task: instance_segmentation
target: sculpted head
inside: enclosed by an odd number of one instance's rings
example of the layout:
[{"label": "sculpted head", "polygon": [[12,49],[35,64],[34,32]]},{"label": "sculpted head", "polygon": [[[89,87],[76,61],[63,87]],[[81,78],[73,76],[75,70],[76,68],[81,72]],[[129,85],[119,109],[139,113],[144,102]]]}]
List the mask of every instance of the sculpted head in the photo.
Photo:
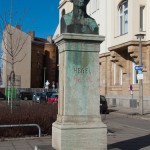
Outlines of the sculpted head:
[{"label": "sculpted head", "polygon": [[90,0],[71,0],[69,1],[73,3],[73,10],[69,13],[62,16],[61,21],[61,33],[72,33],[89,34],[97,34],[98,36],[98,26],[95,20],[89,16],[88,15],[86,12],[86,7]]},{"label": "sculpted head", "polygon": [[75,6],[82,7],[86,6],[88,4],[90,0],[70,0]]}]

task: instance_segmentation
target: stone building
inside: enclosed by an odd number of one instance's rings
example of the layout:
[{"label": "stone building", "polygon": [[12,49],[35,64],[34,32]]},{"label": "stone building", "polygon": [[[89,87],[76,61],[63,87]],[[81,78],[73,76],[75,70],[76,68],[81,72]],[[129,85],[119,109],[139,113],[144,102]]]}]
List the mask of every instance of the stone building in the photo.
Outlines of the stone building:
[{"label": "stone building", "polygon": [[[15,50],[15,46],[17,42],[17,39],[25,39],[22,41],[26,43],[20,43],[20,46],[22,46],[22,48],[16,59],[17,60],[21,60],[19,59],[23,58],[22,60],[14,65],[14,69],[16,77],[19,76],[19,79],[16,79],[18,83],[17,82],[17,87],[20,88],[42,88],[44,87],[44,83],[47,79],[51,84],[54,81],[56,83],[58,82],[57,59],[58,61],[56,47],[54,43],[53,42],[51,36],[46,39],[35,37],[34,32],[29,32],[27,33],[23,32],[19,26],[15,27],[11,26],[12,30],[16,32],[12,35],[14,40],[12,46]],[[2,71],[3,69],[3,73],[2,77],[3,83],[2,87],[7,87],[8,85],[8,77],[11,71],[11,65],[5,61],[2,61],[3,66]],[[5,36],[5,44],[3,41],[2,44],[3,50],[6,51],[6,46],[5,48],[4,44],[9,45],[9,39],[6,30],[4,30]],[[5,59],[9,59],[9,56],[7,52],[3,55],[4,60]]]},{"label": "stone building", "polygon": [[[53,80],[56,84],[58,81],[58,69],[57,65],[58,61],[57,54],[57,50],[55,45],[53,42],[51,37],[49,37],[46,39],[39,38],[32,36],[32,44],[31,63],[31,88],[38,88],[36,87],[43,88],[45,83],[47,79],[50,83],[50,85],[51,87]],[[32,35],[34,35],[33,33]]]},{"label": "stone building", "polygon": [[[99,27],[99,34],[105,36],[105,40],[100,46],[99,60],[100,68],[100,94],[105,95],[110,105],[113,105],[128,108],[138,108],[140,103],[139,98],[139,81],[137,78],[137,72],[134,67],[139,64],[139,39],[134,35],[139,34],[146,34],[142,40],[142,48],[143,80],[143,102],[145,111],[150,111],[150,72],[150,33],[150,1],[148,0],[91,0],[88,5],[87,11],[90,16],[95,19]],[[60,13],[60,17],[65,13],[69,12],[72,8],[72,4],[67,0],[60,0],[60,6],[59,4]],[[133,96],[131,93],[130,89],[131,85],[133,90]],[[59,30],[56,30],[55,36],[59,34]]]},{"label": "stone building", "polygon": [[[134,35],[141,34],[145,34],[145,36],[142,40],[142,54],[143,76],[143,107],[145,112],[150,110],[150,73],[149,75],[150,69],[150,64],[149,66],[150,61],[149,57],[150,57],[149,41],[150,39],[149,35],[150,25],[148,12],[149,10],[150,4],[148,0],[140,0],[136,1],[132,0],[114,0],[110,2],[104,2],[106,7],[105,14],[106,18],[110,18],[104,23],[106,27],[106,34],[105,32],[106,41],[102,44],[106,44],[106,48],[105,46],[101,47],[107,50],[103,53],[100,53],[100,93],[107,96],[108,100],[109,100],[110,104],[128,108],[139,108],[139,105],[141,105],[141,102],[139,98],[139,81],[137,77],[138,73],[134,66],[139,65],[140,58],[139,51],[139,39]],[[133,94],[130,90],[130,86],[132,86]]]}]

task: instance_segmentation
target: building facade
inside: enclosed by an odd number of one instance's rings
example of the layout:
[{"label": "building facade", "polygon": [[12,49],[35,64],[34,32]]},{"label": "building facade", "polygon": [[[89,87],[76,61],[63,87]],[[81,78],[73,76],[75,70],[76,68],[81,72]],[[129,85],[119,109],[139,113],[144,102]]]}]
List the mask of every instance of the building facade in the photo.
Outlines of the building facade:
[{"label": "building facade", "polygon": [[32,36],[32,41],[31,62],[31,88],[42,88],[45,86],[45,82],[48,80],[50,84],[51,89],[52,83],[53,82],[58,83],[58,66],[57,68],[58,60],[57,49],[54,43],[53,42],[51,37],[46,38],[48,39],[39,38]]},{"label": "building facade", "polygon": [[[27,33],[23,32],[19,26],[15,27],[11,26],[12,30],[14,34],[12,36],[12,42],[11,46],[13,50],[13,53],[15,53],[18,44],[20,45],[20,49],[19,49],[17,57],[14,57],[14,61],[18,61],[18,62],[14,64],[15,80],[15,87],[18,88],[43,88],[46,81],[48,80],[52,87],[52,82],[53,82],[57,83],[58,81],[57,60],[58,62],[56,47],[54,43],[53,42],[51,36],[46,39],[35,37],[35,36],[34,32],[29,32]],[[3,60],[2,62],[3,66],[2,70],[2,79],[3,83],[2,87],[6,87],[5,88],[9,86],[9,76],[12,70],[12,68],[11,64],[4,60],[8,60],[13,59],[9,56],[8,49],[11,47],[5,47],[10,45],[10,37],[5,28],[4,33],[4,37],[6,39],[2,41],[3,56]]]},{"label": "building facade", "polygon": [[[15,83],[15,86],[19,88],[21,87],[25,88],[29,88],[31,84],[30,85],[31,77],[31,37],[26,33],[22,32],[19,26],[14,27],[10,25],[7,25],[3,33],[2,48],[3,52],[2,67],[2,79],[3,83],[2,87],[6,87],[10,86],[10,79],[9,81],[10,74],[12,70],[12,58],[14,62],[14,68],[15,76],[17,83]],[[12,38],[10,35],[12,32]]]},{"label": "building facade", "polygon": [[[140,102],[139,96],[143,96],[143,107],[144,111],[150,111],[150,93],[149,95],[150,87],[150,64],[149,66],[150,61],[149,56],[150,58],[149,39],[150,41],[149,34],[149,29],[150,24],[149,19],[149,10],[150,4],[148,0],[137,0],[139,1],[131,0],[113,0],[111,1],[105,1],[106,8],[108,8],[105,14],[107,19],[108,18],[110,19],[105,22],[105,26],[107,27],[105,35],[107,41],[103,43],[106,47],[103,46],[105,52],[100,54],[100,92],[108,98],[110,104],[128,108],[139,108]],[[134,35],[143,34],[145,35],[142,41],[142,50],[141,48],[142,55],[142,59],[143,71],[142,69],[143,77],[143,95],[139,93],[140,88],[138,76],[137,77],[138,71],[134,69],[137,64],[138,66],[140,61],[139,46],[139,39]]]},{"label": "building facade", "polygon": [[[142,40],[142,59],[143,71],[142,69],[143,77],[143,106],[145,111],[150,111],[150,56],[150,9],[150,0],[91,0],[87,7],[87,11],[90,16],[95,19],[99,27],[99,34],[105,36],[105,40],[100,46],[99,60],[100,66],[100,94],[105,95],[107,98],[110,105],[119,106],[129,108],[138,108],[140,103],[139,98],[139,81],[137,77],[138,72],[135,70],[135,66],[139,64],[140,57],[139,52],[139,39],[137,39],[136,34],[146,34]],[[61,0],[59,5],[60,13],[60,18],[64,13],[68,13],[72,8],[72,3],[67,0]],[[59,30],[56,30],[55,36],[59,34]],[[130,91],[132,86],[132,92]]]}]

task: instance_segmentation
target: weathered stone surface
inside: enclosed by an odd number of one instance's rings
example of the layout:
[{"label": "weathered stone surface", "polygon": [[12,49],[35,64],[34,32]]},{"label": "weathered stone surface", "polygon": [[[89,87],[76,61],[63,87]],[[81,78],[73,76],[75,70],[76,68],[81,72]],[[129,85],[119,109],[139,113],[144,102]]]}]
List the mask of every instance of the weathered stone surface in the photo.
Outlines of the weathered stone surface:
[{"label": "weathered stone surface", "polygon": [[73,11],[69,13],[62,16],[61,21],[61,33],[74,33],[91,34],[97,34],[98,36],[98,26],[95,20],[89,16],[87,15],[86,11],[86,7],[88,3],[91,0],[73,0],[70,2],[73,2]]},{"label": "weathered stone surface", "polygon": [[56,150],[107,150],[107,134],[106,125],[105,125],[101,122],[93,122],[87,123],[89,122],[84,122],[83,124],[82,120],[80,123],[64,123],[60,124],[57,122],[56,121],[53,125],[53,131],[52,144]]},{"label": "weathered stone surface", "polygon": [[107,128],[105,124],[101,120],[99,109],[99,55],[98,57],[100,44],[104,39],[104,37],[93,35],[68,34],[61,34],[55,41],[58,46],[59,52],[59,95],[58,112],[57,121],[53,124],[52,133],[52,145],[55,149],[60,150],[92,150],[90,149],[99,150],[103,150],[107,149]]}]

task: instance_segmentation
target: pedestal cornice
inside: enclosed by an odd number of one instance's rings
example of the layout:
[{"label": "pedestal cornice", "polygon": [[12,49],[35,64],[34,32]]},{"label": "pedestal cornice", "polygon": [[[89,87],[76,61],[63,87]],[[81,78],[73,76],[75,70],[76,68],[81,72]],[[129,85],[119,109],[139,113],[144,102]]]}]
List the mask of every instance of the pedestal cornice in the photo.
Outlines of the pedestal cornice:
[{"label": "pedestal cornice", "polygon": [[89,34],[82,34],[68,33],[64,33],[59,36],[55,38],[57,39],[54,39],[54,40],[56,44],[61,41],[63,40],[64,42],[64,40],[69,41],[67,40],[72,41],[82,41],[83,43],[83,41],[95,43],[99,43],[99,44],[103,42],[105,39],[105,37],[104,36]]}]

